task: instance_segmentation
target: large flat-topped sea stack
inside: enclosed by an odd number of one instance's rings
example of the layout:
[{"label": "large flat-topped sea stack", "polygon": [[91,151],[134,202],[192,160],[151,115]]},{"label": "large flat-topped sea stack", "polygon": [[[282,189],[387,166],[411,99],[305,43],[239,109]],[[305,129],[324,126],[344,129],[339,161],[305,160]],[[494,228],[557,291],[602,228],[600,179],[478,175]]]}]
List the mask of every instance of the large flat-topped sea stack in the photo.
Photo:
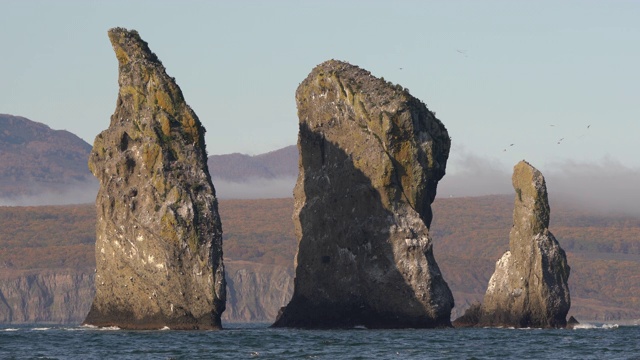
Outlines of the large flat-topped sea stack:
[{"label": "large flat-topped sea stack", "polygon": [[116,326],[129,329],[217,329],[221,327],[220,316],[225,307],[226,291],[222,253],[222,233],[215,192],[208,170],[204,139],[204,129],[196,115],[186,103],[178,86],[136,31],[115,28],[108,31],[119,65],[119,91],[116,110],[112,116],[109,128],[96,137],[88,166],[101,183],[96,202],[97,214],[96,245],[97,268],[95,300],[84,323],[99,326]]},{"label": "large flat-topped sea stack", "polygon": [[345,328],[362,325],[371,328],[433,327],[450,326],[450,312],[455,302],[434,258],[428,228],[432,219],[431,204],[435,197],[437,184],[444,175],[450,147],[450,139],[444,126],[424,104],[403,89],[372,76],[369,72],[344,62],[330,60],[316,67],[297,89],[296,96],[299,120],[299,175],[294,191],[295,202],[294,219],[296,234],[299,240],[294,294],[289,304],[282,310],[273,326],[309,328]]},{"label": "large flat-topped sea stack", "polygon": [[481,307],[476,306],[455,322],[456,326],[481,326],[556,328],[567,326],[566,317],[570,307],[570,298],[568,280],[570,271],[564,251],[549,229],[550,210],[545,179],[541,173],[527,162],[521,161],[515,166],[512,178],[513,186],[516,192],[512,227],[509,240],[509,249],[496,264],[495,271],[490,280]]}]

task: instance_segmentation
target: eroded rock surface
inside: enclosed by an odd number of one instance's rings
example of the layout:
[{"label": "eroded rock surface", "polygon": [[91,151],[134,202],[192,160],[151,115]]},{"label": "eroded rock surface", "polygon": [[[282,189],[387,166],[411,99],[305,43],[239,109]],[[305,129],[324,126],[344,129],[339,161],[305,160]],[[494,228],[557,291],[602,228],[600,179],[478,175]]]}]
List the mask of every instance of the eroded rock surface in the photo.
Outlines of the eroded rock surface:
[{"label": "eroded rock surface", "polygon": [[[550,215],[546,183],[542,174],[527,162],[521,161],[514,168],[512,180],[516,193],[513,217],[513,226],[510,233],[509,250],[497,261],[494,273],[489,281],[482,305],[476,317],[478,321],[477,326],[490,326],[555,328],[567,326],[566,317],[570,307],[570,299],[568,281],[570,271],[564,251],[548,228]],[[469,315],[455,321],[461,325],[469,325]]]},{"label": "eroded rock surface", "polygon": [[292,301],[281,311],[274,327],[333,328],[363,326],[374,328],[429,327],[449,326],[453,297],[434,259],[428,228],[432,219],[431,206],[436,194],[437,183],[444,175],[451,141],[444,126],[425,105],[400,86],[393,85],[373,76],[369,72],[344,62],[330,60],[316,67],[297,89],[296,96],[299,120],[299,174],[295,190],[294,224],[299,246],[296,262],[295,286]]},{"label": "eroded rock surface", "polygon": [[154,329],[166,327],[173,329],[220,329],[220,315],[224,311],[226,295],[222,250],[222,233],[215,193],[208,171],[204,140],[204,129],[196,115],[186,103],[180,90],[173,78],[169,77],[160,61],[136,32],[114,27],[108,33],[119,64],[119,91],[116,110],[112,116],[109,128],[96,137],[88,166],[101,183],[97,201],[96,258],[97,262],[96,295],[85,323],[100,326],[117,326],[123,328]]}]

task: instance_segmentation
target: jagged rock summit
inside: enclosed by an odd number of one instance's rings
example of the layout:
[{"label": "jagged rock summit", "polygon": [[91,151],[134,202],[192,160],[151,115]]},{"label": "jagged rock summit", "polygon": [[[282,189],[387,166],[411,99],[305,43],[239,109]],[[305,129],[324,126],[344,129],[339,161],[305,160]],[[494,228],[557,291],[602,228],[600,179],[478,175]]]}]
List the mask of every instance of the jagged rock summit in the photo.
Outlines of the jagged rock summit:
[{"label": "jagged rock summit", "polygon": [[225,307],[226,292],[222,252],[222,233],[215,191],[208,171],[204,140],[204,129],[196,115],[186,103],[174,79],[168,76],[162,64],[136,31],[114,27],[108,33],[119,64],[119,92],[116,107],[109,128],[96,136],[88,167],[101,183],[97,201],[96,257],[97,262],[96,295],[85,323],[100,326],[114,326],[131,329],[217,329],[221,327],[220,316]]},{"label": "jagged rock summit", "polygon": [[372,328],[433,327],[450,326],[450,315],[454,302],[451,292],[441,274],[432,252],[432,242],[428,230],[432,217],[431,206],[436,194],[437,183],[444,175],[450,147],[450,139],[444,126],[423,103],[409,94],[408,90],[375,77],[365,70],[341,61],[330,60],[316,67],[300,85],[296,93],[299,121],[299,175],[294,191],[294,223],[299,245],[296,261],[295,288],[292,300],[282,309],[273,327],[346,328],[357,326]]},{"label": "jagged rock summit", "polygon": [[525,161],[521,161],[514,168],[512,179],[513,186],[516,192],[513,219],[513,226],[510,233],[509,248],[496,264],[495,271],[490,280],[481,306],[476,306],[454,322],[455,326],[489,326],[551,328],[566,327],[566,316],[570,307],[570,297],[568,285],[568,279],[570,271],[564,251],[548,228],[550,215],[546,184],[543,174]]}]

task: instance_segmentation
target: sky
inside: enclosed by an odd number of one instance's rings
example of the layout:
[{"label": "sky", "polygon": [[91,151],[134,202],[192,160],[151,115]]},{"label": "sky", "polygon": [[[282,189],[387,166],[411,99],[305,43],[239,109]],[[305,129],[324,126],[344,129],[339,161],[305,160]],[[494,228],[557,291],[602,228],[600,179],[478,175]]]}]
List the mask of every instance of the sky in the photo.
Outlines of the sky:
[{"label": "sky", "polygon": [[207,130],[206,141],[209,155],[231,153],[260,154],[296,143],[298,124],[294,95],[297,86],[315,66],[329,59],[343,60],[371,71],[374,75],[410,89],[411,94],[423,101],[447,127],[453,143],[447,172],[462,179],[483,173],[505,175],[508,188],[511,168],[523,158],[542,171],[566,176],[568,169],[580,168],[579,177],[600,172],[636,177],[640,171],[640,1],[570,1],[459,1],[375,1],[292,1],[100,1],[82,0],[36,1],[0,0],[0,113],[23,116],[58,129],[71,131],[90,143],[106,127],[115,108],[117,93],[117,61],[107,37],[107,29],[118,26],[136,29],[162,61]]}]

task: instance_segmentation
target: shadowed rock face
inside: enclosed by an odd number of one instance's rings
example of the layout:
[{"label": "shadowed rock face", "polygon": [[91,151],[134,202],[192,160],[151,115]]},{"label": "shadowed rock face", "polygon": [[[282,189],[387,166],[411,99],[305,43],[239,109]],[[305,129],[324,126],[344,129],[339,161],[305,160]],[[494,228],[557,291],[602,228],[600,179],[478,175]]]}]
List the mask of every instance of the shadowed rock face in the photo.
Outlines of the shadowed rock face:
[{"label": "shadowed rock face", "polygon": [[428,229],[432,216],[430,206],[435,197],[437,183],[444,175],[451,141],[444,126],[424,104],[403,89],[372,76],[369,72],[347,63],[331,60],[316,67],[297,89],[296,98],[300,123],[298,146],[300,155],[298,180],[295,189],[294,223],[299,246],[296,262],[295,290],[291,302],[281,311],[274,327],[337,328],[362,325],[373,328],[427,327],[450,326],[450,312],[454,304],[452,295],[434,259]]},{"label": "shadowed rock face", "polygon": [[88,166],[101,183],[97,201],[96,257],[97,262],[96,295],[85,323],[100,326],[117,326],[122,328],[149,329],[168,327],[174,329],[220,329],[220,316],[225,307],[225,282],[222,255],[222,234],[215,191],[208,172],[204,140],[204,130],[196,115],[186,103],[178,86],[136,31],[114,28],[108,34],[119,63],[119,91],[116,110],[112,116],[109,128],[96,137]]},{"label": "shadowed rock face", "polygon": [[567,262],[565,253],[553,235],[548,229],[549,223],[550,211],[545,180],[541,173],[524,160],[515,166],[512,181],[516,193],[512,229],[510,233],[509,249],[497,263],[495,271],[490,280],[478,317],[478,326],[495,326],[553,328],[566,327],[566,316],[570,307],[568,280],[570,269]]}]

